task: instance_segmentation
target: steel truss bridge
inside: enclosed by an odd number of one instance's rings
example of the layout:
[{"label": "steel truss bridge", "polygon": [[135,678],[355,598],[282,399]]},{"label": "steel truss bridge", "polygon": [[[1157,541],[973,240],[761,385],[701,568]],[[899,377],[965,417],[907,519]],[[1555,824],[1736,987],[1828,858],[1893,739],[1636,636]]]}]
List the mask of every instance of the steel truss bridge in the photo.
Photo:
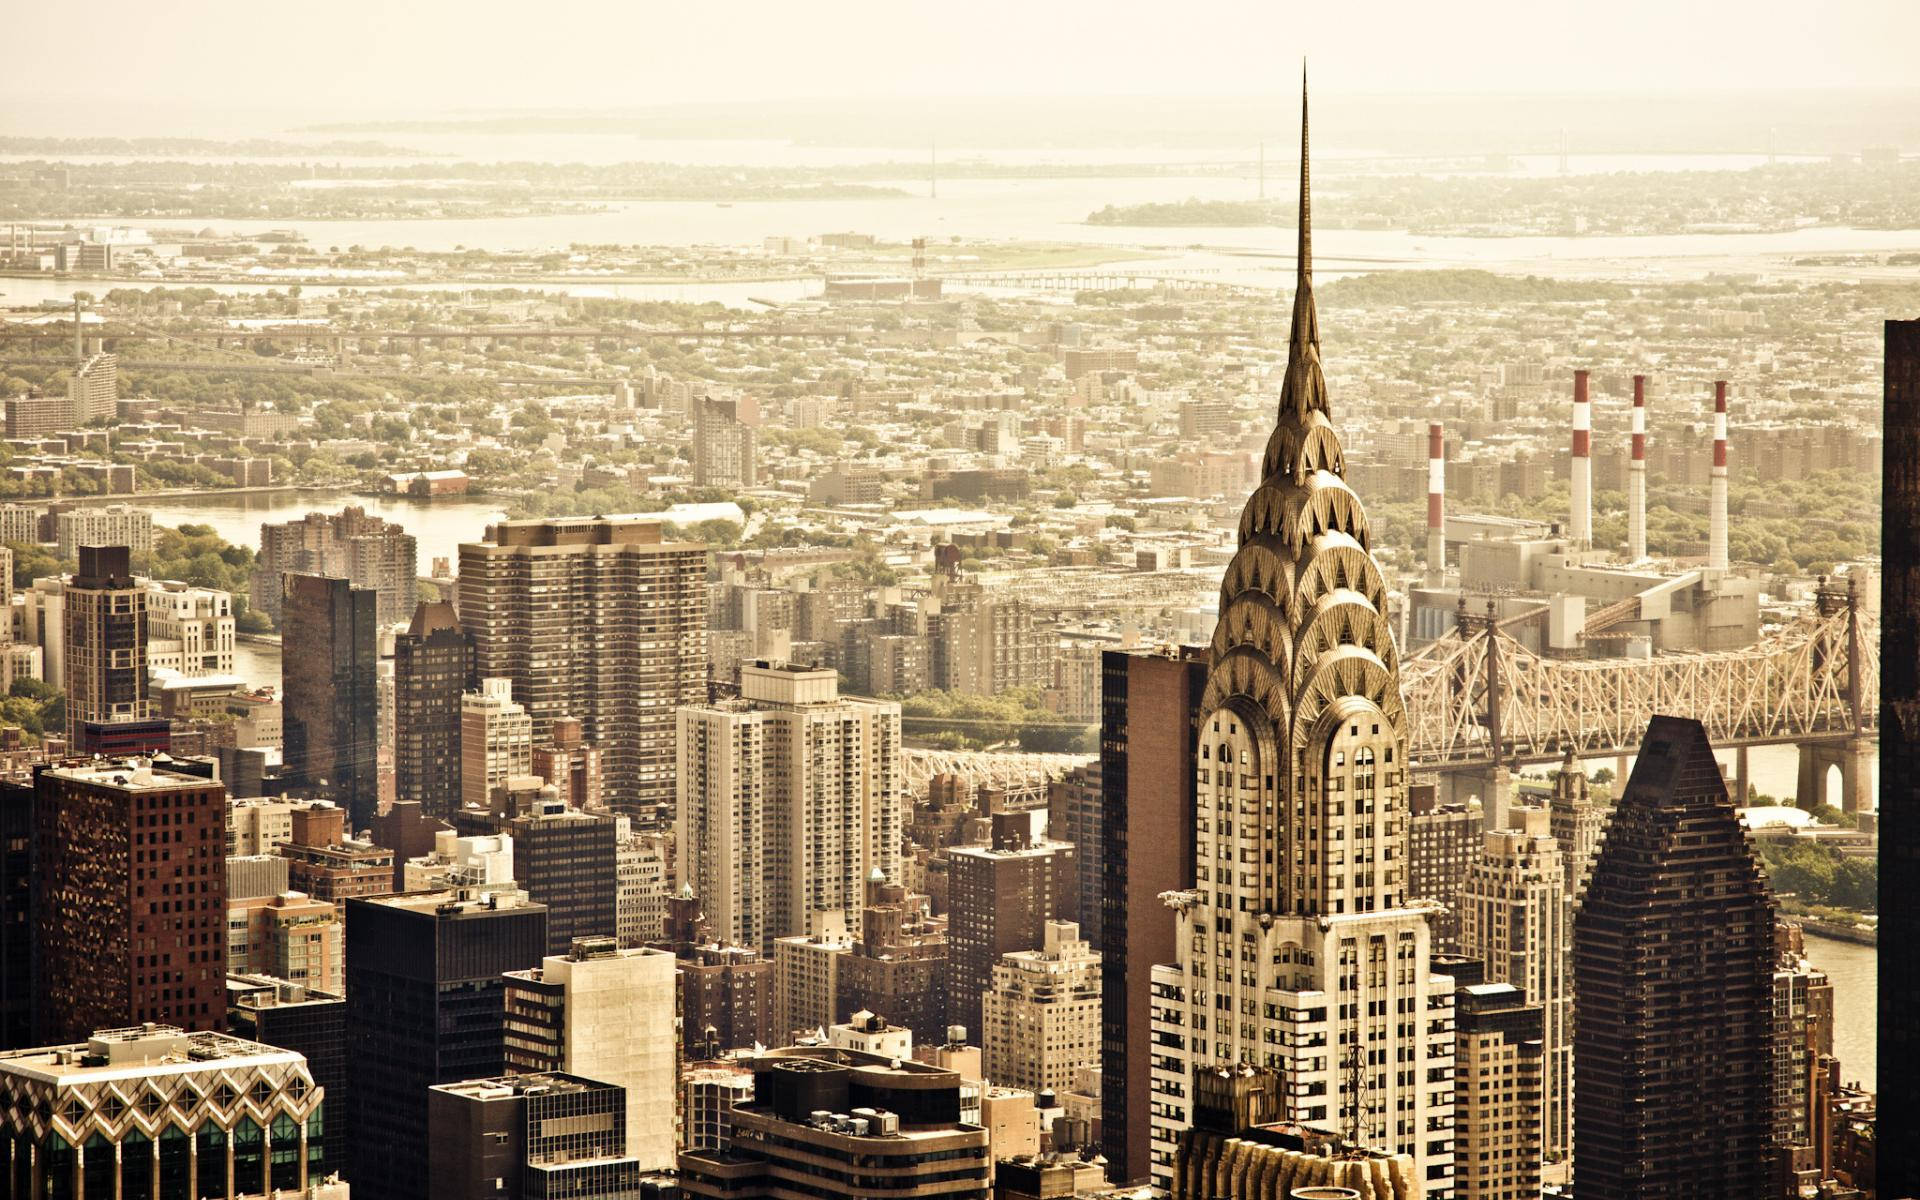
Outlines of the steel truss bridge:
[{"label": "steel truss bridge", "polygon": [[1877,622],[1848,587],[1822,581],[1815,611],[1747,648],[1715,652],[1663,654],[1645,659],[1550,658],[1534,653],[1506,634],[1492,616],[1469,615],[1463,606],[1453,631],[1402,660],[1402,685],[1410,723],[1411,756],[1417,768],[1445,770],[1560,761],[1570,750],[1579,759],[1633,754],[1649,720],[1655,713],[1699,719],[1716,747],[1866,741],[1878,733],[1879,675]]}]

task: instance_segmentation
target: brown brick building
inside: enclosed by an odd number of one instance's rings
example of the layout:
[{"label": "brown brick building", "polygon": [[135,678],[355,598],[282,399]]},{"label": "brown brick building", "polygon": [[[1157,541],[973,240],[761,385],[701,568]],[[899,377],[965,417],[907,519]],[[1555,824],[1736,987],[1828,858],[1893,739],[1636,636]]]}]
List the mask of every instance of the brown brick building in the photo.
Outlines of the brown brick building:
[{"label": "brown brick building", "polygon": [[36,1039],[43,1043],[81,1041],[94,1031],[152,1021],[194,1030],[218,1030],[225,1025],[226,899],[225,852],[226,791],[220,783],[152,768],[145,760],[95,761],[43,768],[35,780],[33,897],[35,915]]},{"label": "brown brick building", "polygon": [[1031,836],[1033,817],[1025,812],[995,812],[991,844],[954,847],[949,851],[948,1008],[950,1022],[966,1026],[971,1038],[981,1029],[983,992],[992,985],[992,970],[1004,953],[1041,948],[1048,920],[1073,920],[1078,906],[1077,854],[1072,844]]}]

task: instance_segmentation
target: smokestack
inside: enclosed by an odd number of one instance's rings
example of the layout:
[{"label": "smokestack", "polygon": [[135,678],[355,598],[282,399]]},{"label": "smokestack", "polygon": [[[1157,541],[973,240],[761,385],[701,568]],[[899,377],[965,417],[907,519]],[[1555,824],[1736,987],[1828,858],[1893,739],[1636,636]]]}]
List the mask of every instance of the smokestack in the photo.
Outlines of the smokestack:
[{"label": "smokestack", "polygon": [[1728,570],[1728,512],[1727,381],[1718,379],[1714,385],[1715,406],[1713,431],[1714,437],[1710,492],[1708,569],[1718,571]]},{"label": "smokestack", "polygon": [[1646,535],[1645,412],[1645,375],[1636,374],[1633,378],[1633,398],[1631,414],[1631,454],[1629,468],[1628,559],[1633,562],[1645,558],[1647,553]]},{"label": "smokestack", "polygon": [[1445,478],[1443,425],[1433,421],[1429,427],[1429,485],[1427,515],[1427,570],[1429,586],[1439,586],[1444,582],[1445,570],[1444,527],[1444,502]]},{"label": "smokestack", "polygon": [[1574,389],[1572,423],[1571,504],[1570,534],[1573,546],[1578,550],[1589,549],[1592,544],[1590,430],[1589,375],[1588,370],[1576,370],[1574,374]]}]

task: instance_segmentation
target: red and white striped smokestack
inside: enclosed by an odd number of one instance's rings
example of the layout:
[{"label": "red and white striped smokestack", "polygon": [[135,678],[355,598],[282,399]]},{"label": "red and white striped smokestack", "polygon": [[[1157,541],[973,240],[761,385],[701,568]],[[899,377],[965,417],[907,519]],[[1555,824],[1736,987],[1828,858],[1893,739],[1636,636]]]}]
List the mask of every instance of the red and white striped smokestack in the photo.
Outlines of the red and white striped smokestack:
[{"label": "red and white striped smokestack", "polygon": [[1591,548],[1592,538],[1590,433],[1589,371],[1575,370],[1572,422],[1571,501],[1570,538],[1575,549]]},{"label": "red and white striped smokestack", "polygon": [[1631,454],[1629,468],[1628,558],[1632,562],[1645,558],[1647,553],[1646,537],[1645,388],[1646,376],[1637,373],[1633,378],[1633,395],[1631,415]]},{"label": "red and white striped smokestack", "polygon": [[1708,566],[1710,570],[1725,571],[1729,565],[1728,538],[1728,515],[1727,380],[1718,380],[1714,382],[1713,456],[1710,480],[1710,500]]},{"label": "red and white striped smokestack", "polygon": [[1429,485],[1427,515],[1427,569],[1429,585],[1437,586],[1444,582],[1445,562],[1444,535],[1444,507],[1445,473],[1443,425],[1433,421],[1429,427]]}]

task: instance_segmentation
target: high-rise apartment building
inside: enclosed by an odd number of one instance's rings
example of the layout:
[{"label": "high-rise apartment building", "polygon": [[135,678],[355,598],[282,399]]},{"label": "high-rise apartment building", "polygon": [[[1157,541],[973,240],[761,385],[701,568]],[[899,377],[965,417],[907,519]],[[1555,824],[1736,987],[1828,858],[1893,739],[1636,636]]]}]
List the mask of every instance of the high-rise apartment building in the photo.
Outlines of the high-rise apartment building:
[{"label": "high-rise apartment building", "polygon": [[428,1193],[427,1161],[421,1150],[428,1119],[428,1089],[439,1084],[500,1074],[504,1068],[502,1025],[506,972],[527,969],[538,963],[546,948],[546,909],[524,899],[524,893],[493,892],[475,900],[447,890],[347,902],[347,1028],[355,1049],[349,1069],[354,1137],[348,1154],[355,1196],[378,1200],[417,1200]]},{"label": "high-rise apartment building", "polygon": [[176,581],[151,581],[146,585],[147,628],[147,664],[150,671],[169,670],[188,677],[234,674],[234,644],[235,627],[230,593],[216,589],[190,586]]},{"label": "high-rise apartment building", "polygon": [[117,1029],[153,1020],[196,1030],[218,1029],[225,1022],[226,884],[224,851],[226,794],[219,782],[152,768],[145,759],[88,761],[42,768],[35,777],[33,868],[35,1027],[42,1041],[69,1041],[98,1029]]},{"label": "high-rise apartment building", "polygon": [[1572,1153],[1571,1100],[1574,1086],[1572,1060],[1571,911],[1558,842],[1551,836],[1547,809],[1518,805],[1509,810],[1509,828],[1486,832],[1482,857],[1471,866],[1458,898],[1461,915],[1461,952],[1481,961],[1487,982],[1514,984],[1543,1014],[1544,1085],[1542,1138],[1546,1158],[1562,1162]]},{"label": "high-rise apartment building", "polygon": [[0,778],[0,1046],[25,1046],[33,1041],[33,1015],[35,987],[34,946],[37,930],[33,921],[34,851],[34,785]]},{"label": "high-rise apartment building", "polygon": [[446,818],[462,804],[462,698],[467,684],[471,651],[451,603],[440,601],[417,605],[407,630],[396,637],[394,659],[394,754],[396,795],[401,801],[417,801],[426,817]]},{"label": "high-rise apartment building", "polygon": [[10,1101],[0,1108],[0,1195],[11,1197],[253,1197],[273,1193],[304,1194],[309,1182],[318,1183],[329,1130],[322,1114],[328,1098],[298,1053],[210,1031],[189,1032],[166,1024],[96,1031],[76,1043],[0,1052],[0,1090]]},{"label": "high-rise apartment building", "polygon": [[504,1054],[507,1067],[512,1072],[565,1071],[626,1089],[625,1154],[638,1159],[643,1170],[671,1170],[676,1149],[673,1123],[663,1117],[673,1111],[677,1088],[675,955],[653,948],[619,949],[611,938],[576,938],[566,955],[545,957],[538,968],[507,974]]},{"label": "high-rise apartment building", "polygon": [[1298,1121],[1349,1131],[1363,1146],[1412,1159],[1416,1184],[1432,1200],[1448,1200],[1453,1182],[1453,980],[1432,970],[1429,910],[1408,897],[1408,730],[1384,577],[1368,549],[1372,535],[1361,504],[1343,478],[1346,465],[1323,372],[1312,285],[1307,123],[1303,96],[1299,248],[1289,353],[1276,423],[1239,525],[1239,546],[1224,575],[1195,757],[1195,878],[1173,901],[1178,962],[1156,969],[1153,1176],[1169,1184],[1181,1130],[1189,1126],[1200,1073],[1247,1063],[1286,1082],[1285,1109]]},{"label": "high-rise apartment building", "polygon": [[460,701],[459,720],[460,771],[462,808],[490,808],[495,790],[506,785],[507,780],[532,774],[533,723],[524,706],[514,701],[512,680],[489,676],[480,680],[480,690],[463,694]]},{"label": "high-rise apartment building", "polygon": [[1815,1167],[1830,1153],[1825,1139],[1827,1090],[1816,1082],[1824,1072],[1822,1060],[1832,1061],[1834,1042],[1834,987],[1829,977],[1806,958],[1804,931],[1800,925],[1782,922],[1775,927],[1775,961],[1772,975],[1773,1047],[1773,1144],[1783,1157],[1782,1167],[1789,1172]]},{"label": "high-rise apartment building", "polygon": [[1772,1126],[1774,912],[1767,886],[1724,783],[1703,726],[1695,720],[1657,716],[1650,722],[1574,921],[1575,1055],[1579,1075],[1574,1095],[1575,1170],[1582,1200],[1763,1197],[1773,1195]]},{"label": "high-rise apartment building", "polygon": [[[336,903],[314,899],[298,892],[282,891],[269,895],[230,898],[228,903],[226,970],[236,973],[265,975],[336,994],[343,989],[344,930]],[[266,855],[263,861],[285,863],[284,859]]]},{"label": "high-rise apartment building", "polygon": [[1099,954],[1080,938],[1073,922],[1048,921],[1042,948],[1005,954],[994,968],[992,984],[983,997],[983,1026],[979,1036],[986,1078],[996,1086],[1060,1094],[1071,1091],[1079,1073],[1100,1062],[1101,980]]},{"label": "high-rise apartment building", "polygon": [[383,626],[407,622],[415,610],[418,572],[416,540],[399,525],[368,514],[361,508],[350,505],[337,514],[313,513],[294,521],[262,524],[260,546],[251,580],[253,605],[283,624],[283,576],[289,573],[343,578],[356,587],[376,592],[375,620]]},{"label": "high-rise apartment building", "polygon": [[1033,818],[1026,812],[994,813],[991,843],[949,848],[948,1008],[950,1020],[977,1038],[983,1019],[983,995],[993,984],[993,972],[1004,954],[1043,947],[1048,921],[1073,920],[1078,892],[1077,854],[1072,844],[1032,836]]},{"label": "high-rise apartment building", "polygon": [[1543,1153],[1544,1070],[1543,1011],[1511,983],[1468,983],[1456,989],[1455,1124],[1456,1197],[1460,1200],[1516,1200],[1540,1196]]},{"label": "high-rise apartment building", "polygon": [[347,579],[289,573],[282,582],[282,676],[284,765],[291,778],[337,802],[346,812],[352,833],[368,828],[377,805],[377,613],[375,592],[351,585]]},{"label": "high-rise apartment building", "polygon": [[[99,748],[112,737],[111,725],[143,726],[154,722],[156,708],[149,696],[146,658],[148,629],[144,582],[132,575],[129,549],[124,545],[89,545],[79,547],[79,569],[64,585],[63,648],[66,697],[66,734],[71,747],[84,752]],[[81,1036],[91,1030],[79,1030],[71,1036]]]},{"label": "high-rise apartment building", "polygon": [[823,1030],[839,1021],[839,965],[851,954],[853,942],[840,921],[833,921],[833,928],[808,935],[776,938],[773,943],[774,978],[775,982],[773,1027],[776,1042],[787,1042]]},{"label": "high-rise apartment building", "polygon": [[856,931],[871,878],[897,879],[904,820],[900,762],[900,710],[897,703],[839,696],[834,670],[763,662],[742,665],[739,699],[685,707],[678,714],[678,792],[676,880],[700,896],[708,922],[722,941],[770,948],[774,939],[810,933],[816,914],[837,914],[845,928]]},{"label": "high-rise apartment building", "polygon": [[708,549],[700,544],[666,542],[658,520],[599,517],[503,522],[491,527],[487,541],[460,546],[458,610],[464,628],[473,640],[476,675],[512,679],[514,696],[529,710],[536,739],[548,739],[557,717],[579,717],[585,739],[602,754],[608,804],[664,828],[675,799],[675,708],[706,701]]},{"label": "high-rise apartment building", "polygon": [[746,488],[755,486],[756,476],[755,429],[742,418],[739,400],[702,398],[695,402],[692,452],[694,484],[701,487]]},{"label": "high-rise apartment building", "polygon": [[[1077,906],[1082,939],[1098,951],[1104,910],[1102,891],[1105,881],[1102,858],[1103,845],[1104,791],[1099,760],[1074,769],[1048,785],[1048,835],[1076,845],[1079,873]],[[1094,690],[1097,701],[1099,690],[1097,682]]]},{"label": "high-rise apartment building", "polygon": [[681,1047],[687,1057],[708,1058],[726,1050],[774,1042],[775,964],[751,947],[708,945],[680,947],[676,952],[680,971]]},{"label": "high-rise apartment building", "polygon": [[1103,801],[1101,862],[1102,874],[1102,1148],[1114,1179],[1124,1182],[1148,1177],[1151,1102],[1150,1057],[1152,1053],[1150,977],[1153,965],[1175,959],[1175,933],[1159,895],[1186,887],[1193,876],[1193,768],[1199,707],[1207,676],[1207,653],[1197,646],[1150,653],[1104,652],[1102,664],[1103,713],[1100,748]]},{"label": "high-rise apartment building", "polygon": [[1592,799],[1588,777],[1569,751],[1555,779],[1549,806],[1551,833],[1560,846],[1569,897],[1576,901],[1583,892],[1604,832],[1610,810]]},{"label": "high-rise apartment building", "polygon": [[[1881,552],[1883,571],[1879,657],[1881,677],[1879,804],[1880,885],[1884,896],[1904,898],[1920,894],[1920,320],[1888,320],[1885,325],[1883,489]],[[1877,1024],[1878,1062],[1891,1063],[1920,1061],[1920,1012],[1911,1001],[1920,991],[1920,904],[1882,903]],[[1878,1149],[1878,1186],[1882,1196],[1920,1195],[1920,1138],[1881,1139]],[[1920,1073],[1899,1070],[1878,1081],[1878,1113],[1884,1129],[1920,1129]]]},{"label": "high-rise apartment building", "polygon": [[288,860],[288,886],[319,900],[342,903],[349,899],[388,895],[396,890],[396,856],[393,850],[350,836],[346,810],[328,801],[293,802],[289,812],[290,836],[273,851]]},{"label": "high-rise apartment building", "polygon": [[117,416],[117,355],[110,353],[95,353],[78,367],[69,382],[70,423],[75,426],[84,426],[100,420],[110,420]]}]

